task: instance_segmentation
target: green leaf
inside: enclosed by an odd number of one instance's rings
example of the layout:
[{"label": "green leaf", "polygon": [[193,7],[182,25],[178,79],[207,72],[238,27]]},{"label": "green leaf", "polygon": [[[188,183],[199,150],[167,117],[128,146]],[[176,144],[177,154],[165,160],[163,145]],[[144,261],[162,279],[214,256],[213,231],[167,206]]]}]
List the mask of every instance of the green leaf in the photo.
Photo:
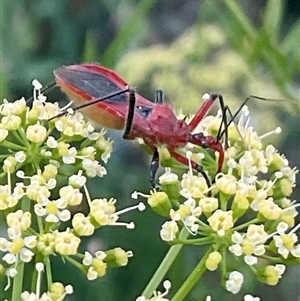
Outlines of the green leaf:
[{"label": "green leaf", "polygon": [[296,53],[297,56],[300,57],[299,49],[300,31],[300,20],[297,21],[287,34],[281,45],[281,48],[283,52],[288,53]]},{"label": "green leaf", "polygon": [[143,0],[139,2],[139,3],[135,11],[131,17],[123,26],[118,33],[118,35],[107,50],[101,60],[101,63],[106,66],[113,66],[120,55],[125,49],[127,49],[132,40],[132,37],[135,37],[140,30],[139,23],[145,19],[149,11],[152,7],[155,4],[156,0]]},{"label": "green leaf", "polygon": [[249,19],[240,6],[237,1],[231,0],[223,0],[223,1],[232,15],[236,20],[236,21],[243,30],[244,31],[246,36],[250,39],[254,39],[256,35],[256,30],[255,28]]},{"label": "green leaf", "polygon": [[97,61],[97,37],[92,31],[88,31],[86,35],[86,39],[84,45],[83,58],[83,62],[88,62]]},{"label": "green leaf", "polygon": [[278,40],[281,25],[282,21],[283,11],[283,1],[281,0],[269,0],[267,3],[263,19],[263,26],[266,32],[273,42]]}]

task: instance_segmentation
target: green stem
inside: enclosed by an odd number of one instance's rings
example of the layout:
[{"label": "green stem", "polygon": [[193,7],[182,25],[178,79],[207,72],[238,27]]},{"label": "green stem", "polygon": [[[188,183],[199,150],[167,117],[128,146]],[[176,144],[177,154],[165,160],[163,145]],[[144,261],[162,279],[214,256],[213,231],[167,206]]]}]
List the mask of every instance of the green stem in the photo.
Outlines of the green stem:
[{"label": "green stem", "polygon": [[240,225],[236,227],[232,228],[232,231],[238,231],[247,227],[252,224],[254,224],[258,222],[259,220],[260,219],[256,218],[252,220]]},{"label": "green stem", "polygon": [[211,227],[204,222],[200,220],[199,219],[198,224],[201,226],[201,230],[205,231],[206,230],[211,231]]},{"label": "green stem", "polygon": [[214,239],[210,237],[202,237],[204,238],[190,239],[179,239],[175,241],[178,244],[182,244],[186,245],[190,244],[197,245],[203,245],[211,243],[215,240]]},{"label": "green stem", "polygon": [[20,144],[20,146],[24,146],[24,147],[28,148],[30,145],[27,139],[22,135],[20,135],[18,131],[13,131],[12,133],[15,138]]},{"label": "green stem", "polygon": [[222,256],[221,266],[222,280],[225,279],[227,272],[227,252],[226,247],[223,246],[220,250],[220,252]]},{"label": "green stem", "polygon": [[16,268],[17,272],[17,275],[14,277],[13,282],[12,300],[13,301],[19,301],[21,296],[22,291],[23,291],[22,287],[23,283],[24,269],[24,262],[22,261],[20,261],[17,266]]},{"label": "green stem", "polygon": [[39,232],[41,234],[45,233],[44,232],[43,220],[42,217],[38,216],[37,215],[37,220]]},{"label": "green stem", "polygon": [[80,270],[84,272],[84,270],[83,265],[71,257],[69,256],[63,256],[63,258],[67,261],[71,263],[75,266]]},{"label": "green stem", "polygon": [[7,140],[5,140],[1,142],[1,147],[10,149],[16,151],[27,151],[27,148],[14,143]]},{"label": "green stem", "polygon": [[172,301],[182,301],[188,294],[199,280],[200,278],[206,270],[205,263],[209,255],[212,251],[213,250],[213,246],[211,246],[207,251],[198,264],[193,271],[180,288],[177,292],[172,299]]},{"label": "green stem", "polygon": [[[163,260],[153,276],[144,290],[142,294],[144,296],[149,299],[157,288],[158,286],[161,282],[168,271],[170,267],[176,258],[179,252],[183,246],[182,244],[178,245],[175,245],[171,247]],[[180,233],[179,238],[180,239],[184,239],[188,237],[189,233],[186,229],[187,228],[183,228]]]},{"label": "green stem", "polygon": [[21,140],[23,145],[25,143],[26,144],[26,148],[29,148],[31,144],[28,140],[26,136],[26,134],[23,127],[20,127],[17,132],[20,140],[20,142]]},{"label": "green stem", "polygon": [[45,259],[45,263],[46,271],[47,283],[48,289],[50,292],[51,286],[53,281],[52,276],[51,264],[49,256],[48,255]]},{"label": "green stem", "polygon": [[[18,264],[16,268],[17,272],[17,275],[13,278],[13,282],[12,299],[10,300],[15,301],[19,301],[23,290],[23,286],[24,268],[24,262],[19,260]],[[24,213],[25,212],[30,210],[30,199],[26,197],[24,197],[21,205],[21,209]]]},{"label": "green stem", "polygon": [[285,263],[283,259],[282,261],[282,258],[278,257],[274,257],[266,255],[262,255],[261,258],[273,263],[280,263],[284,264]]}]

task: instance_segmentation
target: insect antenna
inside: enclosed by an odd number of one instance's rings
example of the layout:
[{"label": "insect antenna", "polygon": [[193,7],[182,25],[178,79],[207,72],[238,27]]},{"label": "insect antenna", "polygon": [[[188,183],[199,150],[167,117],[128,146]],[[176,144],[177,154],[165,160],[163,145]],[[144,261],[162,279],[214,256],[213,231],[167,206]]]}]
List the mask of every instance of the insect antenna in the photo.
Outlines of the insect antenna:
[{"label": "insect antenna", "polygon": [[[130,89],[131,88],[127,87],[125,89],[117,91],[118,92],[108,94],[108,95],[101,97],[89,102],[87,102],[76,107],[72,108],[72,111],[76,111],[89,106],[93,105],[97,103],[111,98],[130,91]],[[69,109],[67,109],[56,115],[50,118],[49,121],[50,121],[53,119],[63,116],[69,112]]]},{"label": "insect antenna", "polygon": [[225,127],[226,128],[222,131],[219,130],[219,132],[217,136],[218,139],[220,139],[224,136],[222,135],[227,135],[228,129],[230,125],[233,122],[235,124],[241,138],[243,138],[241,134],[235,121],[235,119],[241,111],[242,109],[248,101],[252,98],[254,98],[262,100],[270,100],[262,97],[251,95],[247,97],[240,106],[238,110],[233,114],[228,106],[227,107],[227,111],[231,118]]},{"label": "insect antenna", "polygon": [[[226,106],[222,95],[220,94],[211,94],[213,95],[217,98],[218,98],[222,113],[222,118],[221,122],[217,135],[217,141],[220,141],[223,135],[225,136],[225,149],[227,149],[229,147],[228,142],[228,131],[227,116],[227,112],[231,113],[229,108],[227,104]],[[225,126],[224,130],[222,131],[223,125]],[[221,134],[222,133],[222,136]]]},{"label": "insect antenna", "polygon": [[[240,106],[238,110],[233,114],[230,109],[226,104],[225,109],[227,111],[230,116],[230,119],[227,125],[224,116],[226,114],[223,114],[222,122],[218,132],[217,136],[218,142],[223,136],[223,135],[227,136],[228,129],[230,125],[232,122],[235,123],[237,129],[241,138],[243,139],[242,135],[241,134],[235,121],[235,119],[247,102],[251,99],[257,99],[265,101],[282,101],[279,99],[275,99],[260,97],[262,96],[249,95],[243,102]],[[222,128],[223,124],[225,124],[225,128],[223,131]]]}]

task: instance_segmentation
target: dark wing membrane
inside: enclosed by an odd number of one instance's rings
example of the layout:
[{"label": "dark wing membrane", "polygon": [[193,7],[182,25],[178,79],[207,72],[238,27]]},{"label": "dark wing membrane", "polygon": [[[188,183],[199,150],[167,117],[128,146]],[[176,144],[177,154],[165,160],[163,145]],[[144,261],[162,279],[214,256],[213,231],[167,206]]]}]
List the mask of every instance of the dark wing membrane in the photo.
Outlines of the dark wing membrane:
[{"label": "dark wing membrane", "polygon": [[[119,129],[123,128],[127,117],[128,109],[128,92],[110,97],[108,95],[124,90],[128,84],[113,71],[99,65],[94,64],[90,65],[86,64],[84,65],[76,65],[66,66],[59,68],[54,71],[57,85],[61,88],[74,103],[80,106],[104,97],[108,97],[108,98],[91,105],[82,107],[82,112],[98,123],[110,128]],[[137,124],[148,118],[155,104],[149,101],[136,93],[136,104],[134,120]]]},{"label": "dark wing membrane", "polygon": [[[93,98],[97,99],[102,97],[119,91],[126,87],[120,87],[114,83],[105,76],[100,73],[96,73],[91,70],[83,68],[77,69],[69,68],[72,66],[55,69],[55,74],[56,78],[60,79],[79,90]],[[108,102],[109,101],[118,102],[127,102],[127,95],[125,93],[109,98]]]}]

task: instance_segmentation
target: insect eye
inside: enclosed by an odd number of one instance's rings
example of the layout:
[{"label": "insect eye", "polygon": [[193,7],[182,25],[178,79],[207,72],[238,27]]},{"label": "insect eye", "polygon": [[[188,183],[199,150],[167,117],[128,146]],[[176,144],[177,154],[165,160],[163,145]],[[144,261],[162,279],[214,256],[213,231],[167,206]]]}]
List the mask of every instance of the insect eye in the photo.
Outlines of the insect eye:
[{"label": "insect eye", "polygon": [[139,114],[143,116],[141,117],[147,118],[149,117],[152,111],[152,108],[147,107],[143,106],[137,106],[136,109]]},{"label": "insect eye", "polygon": [[204,148],[208,148],[209,146],[208,142],[206,141],[202,141],[202,143],[201,147]]}]

